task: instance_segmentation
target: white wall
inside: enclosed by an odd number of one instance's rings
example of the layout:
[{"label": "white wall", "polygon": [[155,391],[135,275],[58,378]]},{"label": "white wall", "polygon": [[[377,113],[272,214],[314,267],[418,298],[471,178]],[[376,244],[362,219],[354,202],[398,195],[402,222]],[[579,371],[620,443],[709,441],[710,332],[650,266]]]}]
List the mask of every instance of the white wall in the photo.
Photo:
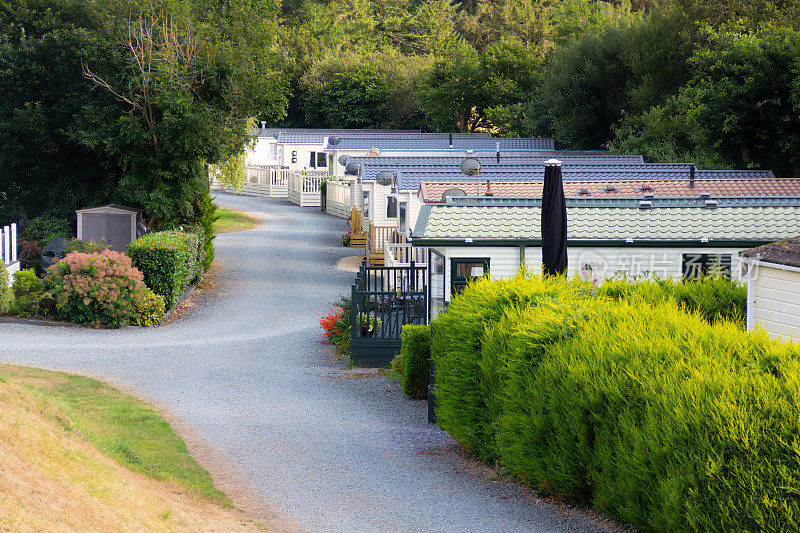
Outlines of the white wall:
[{"label": "white wall", "polygon": [[[682,278],[682,253],[727,253],[732,255],[731,275],[736,280],[740,275],[738,248],[682,248],[674,247],[654,248],[632,247],[568,247],[568,273],[570,277],[577,275],[584,279],[601,281],[606,278],[614,277],[620,271],[636,276],[643,276],[648,272],[664,277],[669,276],[678,279]],[[494,278],[506,278],[517,274],[520,269],[520,248],[516,246],[466,246],[462,247],[440,247],[431,249],[445,256],[445,286],[450,288],[451,258],[488,258],[490,262],[490,275]],[[525,248],[524,260],[526,270],[530,272],[540,272],[542,259],[541,248],[536,245]],[[581,264],[589,263],[592,267],[591,273],[581,271]],[[797,301],[800,302],[800,272],[798,272],[797,286],[798,290]],[[450,297],[448,288],[447,301]]]},{"label": "white wall", "polygon": [[273,152],[277,146],[275,137],[258,137],[252,149],[248,146],[247,150],[246,163],[248,165],[276,165],[281,164],[279,159],[277,156],[273,157]]},{"label": "white wall", "polygon": [[774,339],[784,335],[800,342],[800,269],[783,269],[779,266],[762,263],[757,263],[752,269],[752,276],[748,280],[748,329],[752,329],[757,326],[764,328]]},{"label": "white wall", "polygon": [[[315,144],[278,144],[279,164],[287,167],[291,170],[328,170],[328,168],[315,168],[310,166],[310,158],[309,154],[312,152],[324,152],[324,144],[317,143]],[[296,151],[296,162],[292,164],[292,153]]]}]

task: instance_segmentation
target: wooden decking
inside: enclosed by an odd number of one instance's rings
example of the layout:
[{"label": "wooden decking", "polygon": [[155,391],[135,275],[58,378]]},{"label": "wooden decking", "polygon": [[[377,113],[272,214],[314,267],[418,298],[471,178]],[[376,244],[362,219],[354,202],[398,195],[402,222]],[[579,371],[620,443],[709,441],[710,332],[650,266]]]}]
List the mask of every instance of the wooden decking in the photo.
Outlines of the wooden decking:
[{"label": "wooden decking", "polygon": [[398,234],[395,226],[375,226],[369,221],[365,229],[362,214],[358,209],[354,207],[351,212],[349,219],[348,225],[350,237],[350,247],[357,248],[364,248],[367,259],[370,266],[384,266],[385,249],[386,243],[401,243],[405,241],[404,237]]}]

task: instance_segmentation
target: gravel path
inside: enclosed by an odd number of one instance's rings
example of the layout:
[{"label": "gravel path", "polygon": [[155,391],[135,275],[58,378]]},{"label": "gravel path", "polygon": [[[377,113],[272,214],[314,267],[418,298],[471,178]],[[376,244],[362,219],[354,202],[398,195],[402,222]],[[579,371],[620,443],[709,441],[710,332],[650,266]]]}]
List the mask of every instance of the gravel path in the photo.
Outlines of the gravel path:
[{"label": "gravel path", "polygon": [[251,488],[251,495],[263,509],[275,510],[288,520],[271,522],[278,530],[292,522],[309,531],[479,531],[606,531],[614,527],[605,521],[569,508],[537,499],[514,483],[495,478],[491,470],[463,456],[450,437],[426,420],[426,403],[405,398],[395,385],[367,370],[348,370],[345,364],[330,357],[331,350],[319,342],[318,317],[330,309],[330,303],[349,290],[353,274],[336,270],[336,261],[355,252],[338,245],[345,222],[312,209],[302,209],[287,203],[219,194],[218,204],[258,215],[264,222],[252,231],[220,235],[216,241],[220,278],[215,296],[172,323],[160,328],[104,330],[0,324],[0,361],[93,374],[115,382],[170,409],[206,443],[219,450]]}]

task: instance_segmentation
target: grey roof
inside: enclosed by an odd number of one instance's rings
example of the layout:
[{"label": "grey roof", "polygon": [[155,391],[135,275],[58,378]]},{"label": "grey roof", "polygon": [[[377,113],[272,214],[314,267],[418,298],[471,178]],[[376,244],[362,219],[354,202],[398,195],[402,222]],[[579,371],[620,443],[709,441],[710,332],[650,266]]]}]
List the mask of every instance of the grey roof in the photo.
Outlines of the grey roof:
[{"label": "grey roof", "polygon": [[[562,170],[563,180],[568,181],[588,181],[595,180],[618,181],[643,180],[690,180],[690,164],[598,164],[572,163],[564,157]],[[421,182],[473,183],[477,179],[464,176],[458,167],[427,166],[408,169],[398,169],[398,187],[404,190],[416,190]],[[495,182],[527,182],[543,180],[544,165],[507,165],[502,163],[498,165],[487,164],[481,169],[480,176],[482,180],[490,179]],[[774,178],[772,171],[738,171],[730,178]],[[362,167],[362,179],[373,179],[377,171],[386,169],[371,165]],[[723,178],[724,174],[718,173],[707,175],[696,172],[695,179]]]},{"label": "grey roof", "polygon": [[747,257],[753,258],[759,261],[795,267],[800,267],[800,236],[794,236],[794,237],[771,243],[758,247],[742,251],[740,255]]},{"label": "grey roof", "polygon": [[[468,150],[475,150],[494,151],[500,144],[500,150],[554,150],[554,141],[550,138],[512,138],[490,137],[478,134],[454,134],[452,147],[450,144],[448,134],[420,134],[418,138],[368,138],[343,137],[341,142],[336,148],[340,150],[368,150],[373,146],[383,150],[418,152],[423,151],[443,151],[450,150],[464,152]],[[327,149],[334,149],[332,145],[328,145]]]},{"label": "grey roof", "polygon": [[[704,238],[713,243],[768,242],[797,235],[800,230],[800,207],[793,206],[731,207],[708,209],[685,207],[666,209],[608,209],[572,206],[567,208],[568,241],[603,241],[611,243],[620,243],[630,239],[646,244],[685,242],[699,245]],[[427,204],[422,207],[413,234],[413,244],[424,245],[433,241],[451,241],[461,243],[470,238],[477,244],[483,241],[541,240],[541,207],[534,205],[483,205]]]},{"label": "grey roof", "polygon": [[[500,163],[497,163],[496,153],[491,155],[486,153],[471,156],[480,161],[482,165],[490,166],[499,165],[543,165],[546,160],[553,158],[561,159],[562,163],[585,165],[632,164],[644,164],[642,155],[616,155],[603,152],[553,151],[515,151],[501,151]],[[349,161],[361,163],[365,167],[376,167],[369,170],[376,173],[380,170],[391,170],[396,167],[412,170],[416,168],[425,169],[432,167],[439,167],[451,170],[458,170],[461,162],[467,157],[463,154],[440,156],[419,156],[415,155],[403,156],[358,156],[350,157]]]},{"label": "grey roof", "polygon": [[[707,198],[682,196],[678,197],[666,197],[644,198],[640,196],[635,198],[615,197],[604,198],[598,197],[569,197],[565,199],[568,207],[623,208],[650,209],[692,207],[705,208],[782,206],[800,206],[800,197],[723,197]],[[446,204],[463,205],[527,206],[538,206],[542,203],[540,198],[506,197],[485,197],[463,196],[447,198]]]},{"label": "grey roof", "polygon": [[372,132],[395,133],[419,133],[421,130],[384,130],[364,129],[310,128],[286,128],[276,127],[274,128],[258,128],[252,132],[260,137],[277,137],[279,133],[318,135],[326,136],[331,135],[343,135],[367,133]]},{"label": "grey roof", "polygon": [[[423,133],[416,131],[402,131],[361,129],[363,130],[314,130],[306,132],[280,131],[277,135],[277,141],[281,143],[296,144],[312,144],[323,143],[327,137],[335,135],[342,139],[341,143],[338,148],[347,141],[354,141],[366,143],[368,148],[379,142],[397,141],[401,140],[411,142],[428,139],[447,139],[448,134],[436,133]],[[485,136],[489,134],[452,134],[456,136],[461,135]]]}]

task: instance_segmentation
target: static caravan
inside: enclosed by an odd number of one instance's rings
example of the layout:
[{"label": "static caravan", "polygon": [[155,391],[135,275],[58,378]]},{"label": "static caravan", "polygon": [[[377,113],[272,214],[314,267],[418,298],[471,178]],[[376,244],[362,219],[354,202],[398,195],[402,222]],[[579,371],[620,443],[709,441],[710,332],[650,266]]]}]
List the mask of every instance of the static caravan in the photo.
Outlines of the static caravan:
[{"label": "static caravan", "polygon": [[[630,203],[614,207],[568,205],[568,273],[595,282],[622,274],[630,276],[660,275],[678,278],[713,273],[738,278],[740,270],[738,251],[743,247],[759,245],[796,234],[800,225],[800,202],[797,198],[769,199],[760,206],[750,201],[731,207],[686,205],[679,199],[670,199],[669,207],[638,206]],[[541,270],[540,199],[454,198],[450,203],[423,205],[414,229],[413,246],[428,248],[428,263],[430,315],[434,319],[454,294],[463,289],[470,279],[481,276],[506,277],[516,274],[523,268],[533,272]]]},{"label": "static caravan", "polygon": [[[747,282],[748,291],[747,304],[747,329],[764,328],[772,337],[787,339],[800,343],[800,237],[795,237],[757,247],[741,252],[742,276]],[[800,233],[800,227],[795,231]]]}]

